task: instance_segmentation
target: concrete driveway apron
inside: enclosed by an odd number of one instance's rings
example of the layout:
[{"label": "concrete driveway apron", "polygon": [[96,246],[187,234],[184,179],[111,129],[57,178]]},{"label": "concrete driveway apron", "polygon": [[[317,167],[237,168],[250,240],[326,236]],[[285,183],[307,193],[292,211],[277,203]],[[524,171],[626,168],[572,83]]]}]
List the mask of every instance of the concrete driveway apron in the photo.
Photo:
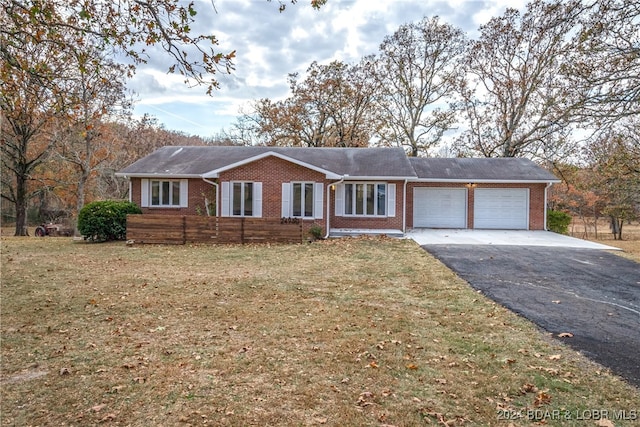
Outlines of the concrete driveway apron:
[{"label": "concrete driveway apron", "polygon": [[560,340],[619,375],[635,386],[640,387],[640,264],[601,249],[580,247],[570,240],[575,245],[566,247],[555,244],[549,246],[537,245],[529,246],[497,244],[464,244],[463,240],[455,243],[421,243],[422,247],[432,254],[469,283],[473,287],[507,308],[530,320],[556,337],[562,333],[569,332],[574,336]]}]

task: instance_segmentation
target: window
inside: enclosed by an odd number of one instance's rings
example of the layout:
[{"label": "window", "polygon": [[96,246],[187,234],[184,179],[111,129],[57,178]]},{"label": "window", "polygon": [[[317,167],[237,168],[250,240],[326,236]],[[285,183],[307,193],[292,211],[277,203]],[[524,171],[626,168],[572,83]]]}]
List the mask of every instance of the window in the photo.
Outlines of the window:
[{"label": "window", "polygon": [[299,218],[310,218],[321,219],[323,216],[324,202],[323,204],[324,184],[315,182],[284,182],[282,185],[282,203],[281,216],[284,218],[294,217]]},{"label": "window", "polygon": [[292,189],[293,193],[292,202],[292,217],[313,217],[314,215],[313,211],[314,199],[314,183],[292,183]]},{"label": "window", "polygon": [[153,179],[150,183],[150,206],[163,207],[181,207],[181,181],[177,180],[157,181]]},{"label": "window", "polygon": [[253,216],[253,182],[234,182],[232,192],[232,216]]},{"label": "window", "polygon": [[385,216],[387,207],[387,197],[386,195],[387,185],[383,183],[348,183],[344,185],[344,215],[367,216]]},{"label": "window", "polygon": [[221,209],[220,214],[224,217],[232,216],[245,217],[262,217],[262,182],[234,181],[236,182],[223,181],[221,184]]}]

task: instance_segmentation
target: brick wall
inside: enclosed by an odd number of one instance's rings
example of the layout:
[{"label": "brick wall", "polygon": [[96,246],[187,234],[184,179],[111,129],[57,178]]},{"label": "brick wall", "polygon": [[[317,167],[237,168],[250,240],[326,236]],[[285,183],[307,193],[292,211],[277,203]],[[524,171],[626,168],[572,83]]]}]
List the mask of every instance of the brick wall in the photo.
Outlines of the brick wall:
[{"label": "brick wall", "polygon": [[[467,194],[468,199],[467,202],[468,209],[467,216],[467,228],[473,228],[474,218],[474,190],[478,188],[529,188],[529,230],[544,230],[544,195],[546,184],[512,184],[498,183],[494,184],[482,183],[478,183],[468,189]],[[407,195],[407,228],[413,228],[413,189],[417,187],[450,188],[468,188],[464,183],[409,183]]]}]

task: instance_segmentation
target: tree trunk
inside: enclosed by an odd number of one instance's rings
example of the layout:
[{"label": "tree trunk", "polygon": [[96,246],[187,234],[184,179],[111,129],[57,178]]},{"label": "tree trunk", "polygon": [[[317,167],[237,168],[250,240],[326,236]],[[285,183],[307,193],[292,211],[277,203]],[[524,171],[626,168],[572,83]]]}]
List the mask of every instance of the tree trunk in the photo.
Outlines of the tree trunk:
[{"label": "tree trunk", "polygon": [[16,174],[16,196],[15,203],[16,213],[15,236],[28,236],[27,211],[27,181],[23,175]]},{"label": "tree trunk", "polygon": [[623,220],[617,218],[613,216],[610,216],[611,226],[611,230],[614,237],[614,240],[622,240],[622,232]]},{"label": "tree trunk", "polygon": [[624,221],[623,219],[619,219],[618,222],[618,240],[622,240],[622,230]]}]

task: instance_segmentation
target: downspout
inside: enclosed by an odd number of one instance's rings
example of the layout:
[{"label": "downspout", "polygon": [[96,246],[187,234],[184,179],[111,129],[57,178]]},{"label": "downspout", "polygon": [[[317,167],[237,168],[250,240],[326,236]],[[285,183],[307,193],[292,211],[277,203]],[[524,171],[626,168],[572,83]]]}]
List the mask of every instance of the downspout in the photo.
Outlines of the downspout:
[{"label": "downspout", "polygon": [[344,180],[344,176],[339,180],[331,183],[327,186],[326,209],[326,235],[323,237],[326,239],[329,237],[330,233],[330,201],[331,187],[335,185],[341,184]]},{"label": "downspout", "polygon": [[209,180],[205,178],[202,178],[203,181],[209,184],[214,186],[216,189],[216,201],[215,206],[216,208],[215,217],[218,217],[218,212],[219,206],[218,199],[219,191],[219,187],[218,183]]},{"label": "downspout", "polygon": [[547,191],[553,184],[552,182],[548,182],[544,190],[544,219],[543,217],[544,225],[544,230],[548,232],[547,223],[547,204],[548,198]]},{"label": "downspout", "polygon": [[406,234],[406,209],[407,191],[408,179],[404,179],[403,199],[403,225],[402,230],[403,234]]}]

